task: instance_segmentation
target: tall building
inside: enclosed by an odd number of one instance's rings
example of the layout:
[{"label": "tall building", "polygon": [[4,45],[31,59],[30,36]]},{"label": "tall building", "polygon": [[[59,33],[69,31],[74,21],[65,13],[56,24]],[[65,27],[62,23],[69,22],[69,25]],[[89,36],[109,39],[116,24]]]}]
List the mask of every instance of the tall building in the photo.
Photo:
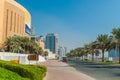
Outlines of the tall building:
[{"label": "tall building", "polygon": [[6,40],[7,37],[17,35],[21,36],[25,36],[29,37],[31,33],[31,16],[29,12],[21,5],[14,0],[0,0],[0,47],[3,45]]},{"label": "tall building", "polygon": [[48,49],[55,54],[58,54],[58,35],[53,33],[50,33],[46,35],[45,40],[45,48]]},{"label": "tall building", "polygon": [[58,53],[59,57],[62,57],[60,58],[65,57],[66,57],[67,49],[67,47],[63,46],[59,46]]}]

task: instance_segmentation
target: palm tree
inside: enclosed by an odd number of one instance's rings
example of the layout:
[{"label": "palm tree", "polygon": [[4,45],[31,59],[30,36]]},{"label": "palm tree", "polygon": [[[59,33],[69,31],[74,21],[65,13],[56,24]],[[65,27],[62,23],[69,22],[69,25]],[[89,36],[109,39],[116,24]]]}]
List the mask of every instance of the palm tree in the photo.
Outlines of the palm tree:
[{"label": "palm tree", "polygon": [[84,56],[86,56],[86,51],[84,47],[80,47],[79,49],[78,47],[79,54],[78,52],[78,56],[82,58],[82,61],[84,61]]},{"label": "palm tree", "polygon": [[15,36],[11,37],[8,37],[6,42],[7,50],[8,51],[12,52],[16,52],[17,53],[22,51],[21,43],[20,38],[19,36]]},{"label": "palm tree", "polygon": [[98,49],[101,49],[102,53],[102,62],[104,62],[104,53],[107,49],[108,51],[108,46],[110,42],[109,37],[107,34],[100,34],[99,36],[98,34],[97,40],[97,44],[96,44]]},{"label": "palm tree", "polygon": [[43,52],[42,48],[35,42],[34,42],[28,38],[19,36],[11,36],[13,37],[8,37],[6,41],[6,46],[7,46],[6,50],[12,52],[16,52],[17,53],[25,51],[23,52],[28,53],[30,53],[28,54],[33,53],[38,54],[42,54]]},{"label": "palm tree", "polygon": [[70,52],[66,54],[67,57],[71,58],[75,57],[73,55],[73,53],[71,53],[71,50]]},{"label": "palm tree", "polygon": [[111,33],[112,33],[115,38],[115,43],[116,41],[117,46],[119,49],[119,65],[120,63],[120,28],[113,28]]},{"label": "palm tree", "polygon": [[0,42],[0,51],[3,51],[1,52],[5,51],[6,46],[5,46],[4,42],[2,45]]},{"label": "palm tree", "polygon": [[48,51],[44,51],[44,56],[48,56]]},{"label": "palm tree", "polygon": [[12,49],[11,45],[12,46],[14,42],[13,43],[12,37],[8,37],[5,43],[6,49],[6,51],[11,51],[11,47]]},{"label": "palm tree", "polygon": [[96,50],[96,41],[95,41],[93,42],[92,42],[89,44],[90,48],[90,52],[92,55],[92,61],[94,61],[94,54]]},{"label": "palm tree", "polygon": [[82,47],[79,48],[79,52],[78,56],[82,58],[82,62],[84,60],[84,56],[86,53],[84,48]]},{"label": "palm tree", "polygon": [[83,49],[86,57],[86,60],[88,60],[88,55],[90,52],[90,45],[88,44],[86,44]]},{"label": "palm tree", "polygon": [[27,51],[28,46],[30,46],[30,44],[29,40],[30,42],[29,38],[25,37],[21,37],[21,47],[23,48],[23,52],[26,53]]},{"label": "palm tree", "polygon": [[75,49],[74,50],[74,55],[76,58],[77,60],[77,57],[81,57],[81,53],[79,52],[81,52],[81,48],[77,48]]},{"label": "palm tree", "polygon": [[75,48],[74,50],[71,50],[68,54],[67,52],[66,56],[72,58],[76,58],[77,54],[77,52]]},{"label": "palm tree", "polygon": [[48,53],[48,51],[44,51],[43,56],[45,56],[45,59],[47,59]]},{"label": "palm tree", "polygon": [[75,55],[75,50],[71,50],[70,52],[73,58],[77,55]]}]

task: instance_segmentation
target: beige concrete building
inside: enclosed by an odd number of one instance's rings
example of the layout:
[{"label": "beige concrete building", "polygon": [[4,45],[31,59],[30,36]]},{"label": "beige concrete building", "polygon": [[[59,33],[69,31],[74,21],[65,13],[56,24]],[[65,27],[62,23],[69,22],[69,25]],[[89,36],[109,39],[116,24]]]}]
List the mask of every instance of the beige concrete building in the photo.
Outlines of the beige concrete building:
[{"label": "beige concrete building", "polygon": [[36,36],[31,36],[31,40],[37,43],[43,50],[44,51],[45,44],[43,44],[45,43],[40,40],[40,37]]},{"label": "beige concrete building", "polygon": [[47,59],[56,59],[56,54],[52,53],[49,49],[45,49],[46,52],[47,50],[48,54]]},{"label": "beige concrete building", "polygon": [[29,13],[24,7],[19,4],[14,0],[0,0],[0,46],[3,45],[7,37],[15,35],[26,36],[30,36],[26,33],[25,29],[26,25],[30,28],[31,28],[31,17]]},{"label": "beige concrete building", "polygon": [[45,46],[43,42],[37,42],[38,44],[43,50],[44,52],[44,48]]}]

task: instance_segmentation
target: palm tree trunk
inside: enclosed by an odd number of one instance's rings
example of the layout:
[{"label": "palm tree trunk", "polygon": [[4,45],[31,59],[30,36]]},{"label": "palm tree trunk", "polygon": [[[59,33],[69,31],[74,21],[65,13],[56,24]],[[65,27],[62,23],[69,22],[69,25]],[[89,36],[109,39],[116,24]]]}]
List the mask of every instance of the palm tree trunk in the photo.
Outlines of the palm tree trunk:
[{"label": "palm tree trunk", "polygon": [[92,61],[94,61],[94,53],[92,53]]},{"label": "palm tree trunk", "polygon": [[120,63],[120,46],[119,49],[118,53],[119,51],[119,65]]},{"label": "palm tree trunk", "polygon": [[104,50],[102,50],[102,62],[104,62]]},{"label": "palm tree trunk", "polygon": [[85,57],[86,57],[86,60],[88,60],[88,52]]},{"label": "palm tree trunk", "polygon": [[83,60],[83,55],[82,57],[82,62]]}]

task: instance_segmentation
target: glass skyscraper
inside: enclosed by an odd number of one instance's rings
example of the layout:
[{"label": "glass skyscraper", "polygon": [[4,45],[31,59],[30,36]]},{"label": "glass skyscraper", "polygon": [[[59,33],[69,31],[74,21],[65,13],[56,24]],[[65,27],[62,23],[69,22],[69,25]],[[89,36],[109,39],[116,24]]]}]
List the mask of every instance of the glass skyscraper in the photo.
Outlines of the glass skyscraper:
[{"label": "glass skyscraper", "polygon": [[53,33],[50,33],[46,35],[45,40],[45,48],[50,50],[52,52],[56,54],[58,53],[58,35]]}]

